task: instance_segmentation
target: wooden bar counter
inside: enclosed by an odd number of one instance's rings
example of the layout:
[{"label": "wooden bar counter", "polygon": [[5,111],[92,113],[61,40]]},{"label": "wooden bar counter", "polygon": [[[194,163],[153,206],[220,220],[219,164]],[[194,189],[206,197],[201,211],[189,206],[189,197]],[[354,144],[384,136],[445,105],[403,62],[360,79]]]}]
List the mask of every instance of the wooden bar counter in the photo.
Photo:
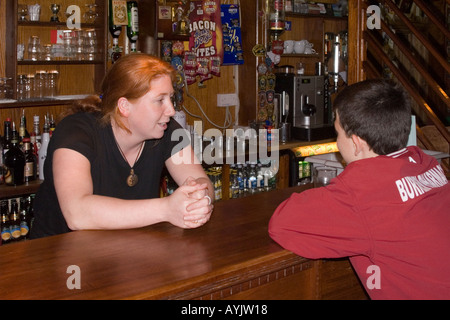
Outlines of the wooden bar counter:
[{"label": "wooden bar counter", "polygon": [[[34,240],[0,246],[0,290],[2,299],[212,299],[365,299],[365,294],[347,260],[308,260],[283,249],[269,237],[267,230],[269,220],[277,205],[293,192],[302,192],[307,186],[266,192],[243,198],[217,202],[211,221],[198,229],[184,230],[165,223],[139,229],[107,231],[80,231]],[[69,289],[70,277],[75,275],[68,266],[79,266],[80,288]]]}]

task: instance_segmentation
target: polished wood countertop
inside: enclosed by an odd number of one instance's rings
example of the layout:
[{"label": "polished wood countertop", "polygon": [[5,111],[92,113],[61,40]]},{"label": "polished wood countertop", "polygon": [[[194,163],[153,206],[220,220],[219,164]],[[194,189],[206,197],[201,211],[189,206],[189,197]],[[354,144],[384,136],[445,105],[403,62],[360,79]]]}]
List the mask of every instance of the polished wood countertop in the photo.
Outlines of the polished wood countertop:
[{"label": "polished wood countertop", "polygon": [[[197,229],[185,230],[163,223],[139,229],[106,231],[80,231],[39,239],[0,246],[0,286],[2,299],[189,299],[198,297],[217,290],[223,286],[260,276],[261,272],[269,274],[292,262],[308,264],[309,260],[297,256],[276,244],[268,235],[268,222],[278,204],[295,192],[300,192],[311,186],[304,186],[260,193],[244,198],[216,202],[214,212],[210,221],[205,225]],[[79,266],[81,289],[68,289],[67,282],[72,273],[67,268],[72,265]]]}]

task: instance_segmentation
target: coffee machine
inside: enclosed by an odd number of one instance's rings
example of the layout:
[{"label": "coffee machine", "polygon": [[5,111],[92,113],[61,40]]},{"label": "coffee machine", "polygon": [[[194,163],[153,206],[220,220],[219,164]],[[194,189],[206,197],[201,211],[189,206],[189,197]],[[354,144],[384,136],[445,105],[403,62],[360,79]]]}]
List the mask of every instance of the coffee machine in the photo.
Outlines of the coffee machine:
[{"label": "coffee machine", "polygon": [[304,141],[310,141],[321,140],[336,137],[335,133],[327,88],[325,85],[325,77],[321,75],[315,76],[296,75],[292,72],[276,73],[276,81],[275,92],[280,95],[279,112],[279,116],[280,122],[287,122],[291,123],[291,137]]},{"label": "coffee machine", "polygon": [[292,135],[298,139],[309,141],[326,139],[331,138],[336,136],[331,113],[327,88],[325,85],[325,77],[321,75],[309,76],[299,75],[294,78],[294,86],[292,130]]}]

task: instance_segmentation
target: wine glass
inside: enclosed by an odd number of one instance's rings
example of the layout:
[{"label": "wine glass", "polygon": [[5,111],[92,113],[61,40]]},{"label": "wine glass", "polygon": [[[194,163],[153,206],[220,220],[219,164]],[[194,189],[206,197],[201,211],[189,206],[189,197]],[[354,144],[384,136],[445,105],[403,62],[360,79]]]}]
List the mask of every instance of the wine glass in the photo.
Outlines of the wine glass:
[{"label": "wine glass", "polygon": [[84,40],[85,48],[85,52],[87,60],[95,60],[97,51],[97,42],[96,33],[94,29],[86,29],[84,33],[85,38]]},{"label": "wine glass", "polygon": [[86,7],[90,8],[84,13],[83,17],[86,23],[94,23],[98,16],[98,14],[95,10],[95,9],[97,6],[97,4],[86,4]]}]

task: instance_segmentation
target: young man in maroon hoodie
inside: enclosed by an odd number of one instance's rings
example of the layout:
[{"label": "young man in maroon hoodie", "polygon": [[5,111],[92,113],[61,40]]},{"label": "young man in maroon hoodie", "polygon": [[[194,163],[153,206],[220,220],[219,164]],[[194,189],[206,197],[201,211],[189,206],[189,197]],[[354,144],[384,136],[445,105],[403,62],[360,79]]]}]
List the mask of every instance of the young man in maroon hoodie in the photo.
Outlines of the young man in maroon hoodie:
[{"label": "young man in maroon hoodie", "polygon": [[411,113],[409,100],[406,92],[389,82],[381,80],[367,80],[347,87],[339,94],[334,103],[338,148],[348,166],[327,186],[293,194],[276,209],[269,225],[270,236],[283,247],[301,256],[313,259],[348,257],[371,299],[450,299],[450,185],[441,167],[435,159],[414,146],[406,147],[411,124]]}]

